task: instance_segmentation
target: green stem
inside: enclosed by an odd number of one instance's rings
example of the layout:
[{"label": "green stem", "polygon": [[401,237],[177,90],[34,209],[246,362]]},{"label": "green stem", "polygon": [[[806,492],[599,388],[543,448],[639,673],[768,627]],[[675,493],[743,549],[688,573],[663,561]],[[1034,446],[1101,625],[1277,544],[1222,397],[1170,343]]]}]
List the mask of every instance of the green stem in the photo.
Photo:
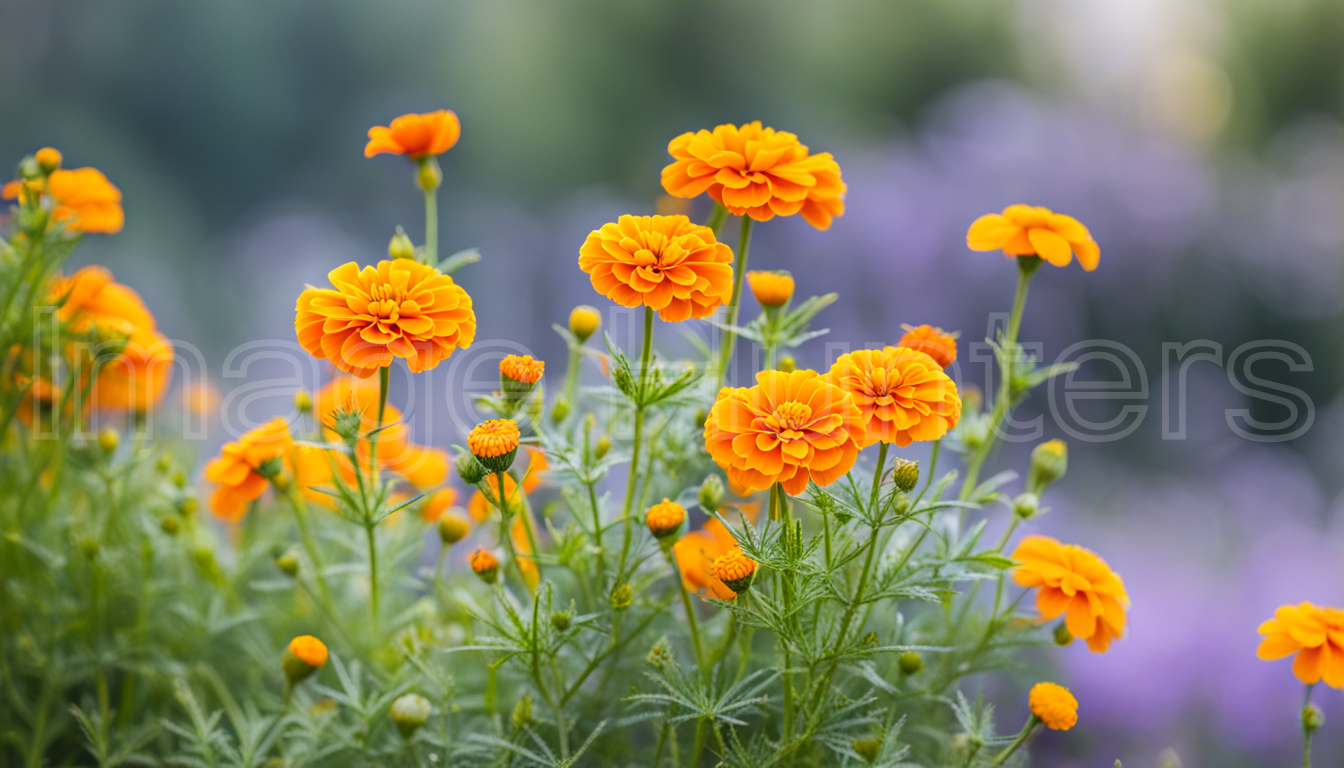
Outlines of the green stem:
[{"label": "green stem", "polygon": [[569,351],[568,363],[563,394],[564,398],[572,414],[577,412],[577,404],[576,400],[578,379],[581,360],[581,345],[572,345]]},{"label": "green stem", "polygon": [[687,623],[691,637],[698,670],[704,683],[709,683],[711,668],[706,662],[697,615],[682,578],[680,568],[673,552],[670,548],[666,551],[668,559],[674,570],[674,577],[677,582],[681,600],[686,616]]},{"label": "green stem", "polygon": [[716,202],[705,224],[717,235],[727,217],[727,209],[720,203]]},{"label": "green stem", "polygon": [[[743,284],[747,266],[749,246],[752,228],[752,219],[744,215],[741,219],[740,236],[734,280],[734,288],[728,311],[727,324],[731,326],[737,325],[742,295]],[[729,330],[725,332],[718,370],[718,380],[720,387],[725,380],[728,368],[732,359],[736,336],[734,331]]]},{"label": "green stem", "polygon": [[293,509],[304,546],[309,558],[313,565],[315,580],[329,609],[333,604],[329,589],[322,571],[322,565],[316,545],[302,500],[296,487],[291,483],[285,494]]},{"label": "green stem", "polygon": [[1015,740],[1011,743],[1001,752],[994,759],[987,768],[994,768],[1001,765],[1019,749],[1031,736],[1041,721],[1033,714],[1029,718],[1026,724]]},{"label": "green stem", "polygon": [[378,632],[379,608],[379,593],[377,571],[376,524],[366,523],[364,527],[366,534],[368,554],[370,586],[370,608],[373,632],[376,639]]},{"label": "green stem", "polygon": [[633,446],[621,518],[623,526],[623,539],[617,574],[618,581],[623,579],[632,536],[631,508],[634,500],[644,420],[644,400],[649,372],[652,350],[653,320],[653,309],[646,306],[645,310],[643,338],[640,365],[637,371],[637,395],[634,422]]},{"label": "green stem", "polygon": [[[784,637],[780,634],[777,639],[783,667],[782,674],[784,712],[783,731],[783,739],[786,743],[791,739],[794,722],[794,692],[791,653]],[[771,520],[779,520],[784,517],[783,489],[781,484],[775,483],[769,490],[769,512]],[[793,597],[791,574],[776,572],[776,581],[780,588],[782,602],[786,615],[791,612]],[[785,535],[791,537],[792,517],[790,513],[784,522]]]},{"label": "green stem", "polygon": [[436,189],[424,190],[425,212],[425,244],[426,260],[429,265],[437,267],[438,261],[438,222],[436,196]]}]

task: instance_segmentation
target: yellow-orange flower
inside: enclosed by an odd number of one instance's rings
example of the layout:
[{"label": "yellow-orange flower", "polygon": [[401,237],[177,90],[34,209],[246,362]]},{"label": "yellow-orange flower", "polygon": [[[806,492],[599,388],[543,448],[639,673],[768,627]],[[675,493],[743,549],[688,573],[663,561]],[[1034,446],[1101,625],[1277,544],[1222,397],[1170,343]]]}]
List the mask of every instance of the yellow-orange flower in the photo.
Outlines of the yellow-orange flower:
[{"label": "yellow-orange flower", "polygon": [[406,359],[412,373],[432,369],[458,349],[471,345],[477,327],[471,297],[448,276],[430,266],[399,258],[361,269],[352,261],[331,271],[328,276],[335,289],[306,288],[297,299],[295,327],[299,343],[312,356],[329,360],[340,369],[361,378],[369,377],[398,357]]},{"label": "yellow-orange flower", "polygon": [[226,443],[221,450],[221,454],[206,465],[205,476],[209,481],[218,484],[210,499],[210,508],[214,515],[225,522],[236,523],[245,515],[249,503],[259,498],[269,485],[269,478],[260,471],[265,463],[278,462],[272,469],[282,472],[286,467],[289,454],[294,445],[286,421],[282,418],[276,418],[244,434],[236,441]]},{"label": "yellow-orange flower", "polygon": [[755,561],[743,554],[740,548],[735,547],[714,559],[711,568],[712,574],[735,594],[740,594],[748,589],[754,577],[757,565]]},{"label": "yellow-orange flower", "polygon": [[55,220],[64,222],[67,229],[80,232],[117,233],[124,227],[124,213],[121,203],[122,195],[119,189],[111,183],[103,173],[90,167],[71,170],[59,169],[52,171],[45,181],[9,182],[0,189],[0,197],[7,200],[18,199],[22,202],[26,193],[44,192],[52,198],[51,216]]},{"label": "yellow-orange flower", "polygon": [[898,342],[897,347],[903,347],[927,354],[945,369],[955,362],[957,355],[957,341],[955,336],[938,327],[927,325],[913,326],[904,323],[902,327],[906,332]]},{"label": "yellow-orange flower", "polygon": [[646,525],[655,538],[662,539],[676,532],[684,521],[686,517],[686,509],[680,505],[665,498],[662,502],[651,506],[646,513]]},{"label": "yellow-orange flower", "polygon": [[1000,214],[986,214],[973,222],[967,233],[967,244],[972,250],[981,251],[1002,250],[1009,259],[1033,254],[1058,267],[1068,266],[1075,254],[1086,271],[1096,270],[1099,260],[1099,248],[1086,227],[1072,217],[1056,213],[1046,208],[1018,204],[1010,206]]},{"label": "yellow-orange flower", "polygon": [[1122,580],[1105,561],[1089,550],[1073,545],[1065,545],[1050,537],[1033,535],[1024,538],[1012,555],[1013,559],[1022,562],[1013,575],[1017,584],[1027,588],[1037,588],[1036,605],[1043,619],[1052,620],[1064,614],[1067,628],[1074,637],[1086,640],[1090,649],[1098,653],[1105,652],[1113,641],[1123,635],[1129,599]]},{"label": "yellow-orange flower", "polygon": [[582,343],[600,328],[601,322],[601,315],[597,309],[588,305],[578,305],[570,313],[568,323],[570,332]]},{"label": "yellow-orange flower", "polygon": [[1319,607],[1308,601],[1295,605],[1284,605],[1277,609],[1273,618],[1261,624],[1257,632],[1266,636],[1257,650],[1257,657],[1263,660],[1276,660],[1296,653],[1293,670],[1298,679],[1309,686],[1323,680],[1332,688],[1344,688],[1344,610],[1330,607]]},{"label": "yellow-orange flower", "polygon": [[161,402],[170,381],[174,365],[174,348],[166,337],[154,330],[142,328],[133,331],[121,353],[114,358],[103,363],[90,393],[90,401],[93,407],[103,410],[143,413]]},{"label": "yellow-orange flower", "polygon": [[127,286],[114,281],[112,273],[104,267],[91,265],[80,269],[68,277],[58,277],[53,282],[48,294],[53,302],[65,300],[57,314],[74,332],[85,332],[98,325],[128,331],[135,329],[155,329],[156,321],[137,292]]},{"label": "yellow-orange flower", "polygon": [[732,296],[733,287],[732,250],[718,241],[710,228],[694,224],[685,216],[626,216],[590,233],[580,251],[579,266],[590,275],[593,288],[622,307],[631,308],[644,305],[658,311],[660,318],[668,322],[707,317]]},{"label": "yellow-orange flower", "polygon": [[445,487],[436,491],[423,501],[421,508],[421,516],[424,521],[432,523],[437,521],[456,502],[457,494],[455,489],[451,487]]},{"label": "yellow-orange flower", "polygon": [[516,421],[511,419],[492,419],[477,424],[468,434],[468,446],[471,453],[479,459],[491,459],[506,455],[516,450],[519,446],[520,434]]},{"label": "yellow-orange flower", "polygon": [[461,130],[458,115],[448,110],[439,110],[429,113],[403,115],[391,121],[390,126],[376,126],[369,129],[368,136],[369,140],[364,151],[366,158],[382,153],[401,154],[415,160],[444,153],[453,147],[459,139]]},{"label": "yellow-orange flower", "polygon": [[693,531],[680,538],[673,547],[673,553],[687,592],[708,593],[719,599],[729,600],[736,594],[714,575],[712,567],[715,560],[723,554],[737,547],[736,541],[723,523],[717,519],[709,519],[702,529]]},{"label": "yellow-orange flower", "polygon": [[[549,466],[544,452],[540,449],[532,446],[523,446],[530,458],[522,483],[523,495],[530,495],[543,481],[541,475]],[[473,493],[468,503],[468,512],[472,518],[478,522],[483,522],[489,517],[494,507],[482,491],[478,490]],[[505,502],[512,510],[519,500],[515,493],[518,485],[511,473],[504,473],[504,488]],[[491,491],[492,495],[498,495],[498,480],[493,476],[484,481]]]},{"label": "yellow-orange flower", "polygon": [[288,647],[290,652],[311,667],[320,668],[327,663],[329,653],[327,648],[323,642],[313,636],[305,635],[296,637],[291,641]]},{"label": "yellow-orange flower", "polygon": [[901,347],[886,347],[881,350],[860,350],[840,356],[826,375],[826,380],[852,396],[861,413],[865,431],[860,446],[865,447],[881,441],[904,447],[915,441],[929,441],[939,439],[959,422],[962,406],[955,382],[945,374],[935,359],[921,352]]},{"label": "yellow-orange flower", "polygon": [[794,134],[767,128],[757,121],[742,126],[720,125],[711,132],[703,130],[678,136],[670,142],[668,149],[675,161],[662,170],[662,183],[668,194],[689,199],[705,192],[735,215],[746,215],[758,221],[799,213],[818,230],[828,229],[834,216],[843,215],[845,187],[838,164],[829,153],[811,154]]},{"label": "yellow-orange flower", "polygon": [[34,158],[45,173],[50,173],[60,167],[63,159],[62,153],[58,150],[52,147],[45,147],[38,150],[34,153]]},{"label": "yellow-orange flower", "polygon": [[[537,525],[530,512],[525,511],[514,519],[510,527],[510,536],[518,558],[517,562],[519,570],[530,589],[535,590],[540,581],[540,571],[532,548],[527,526],[531,525],[533,531],[537,531]],[[528,516],[525,523],[524,515]]]},{"label": "yellow-orange flower", "polygon": [[[383,429],[376,436],[376,457],[380,468],[396,473],[417,488],[430,488],[442,484],[447,476],[450,462],[446,450],[417,445],[410,440],[410,430],[397,406],[387,404],[384,410]],[[333,412],[339,409],[361,411],[360,431],[365,434],[377,428],[377,411],[380,385],[374,380],[339,375],[318,392],[315,407],[316,415],[324,426],[326,439],[338,443]],[[369,468],[370,444],[361,438],[357,451],[362,467]]]},{"label": "yellow-orange flower", "polygon": [[809,369],[790,372],[764,371],[757,374],[757,384],[749,388],[722,388],[706,420],[704,431],[707,452],[726,471],[731,481],[757,491],[779,482],[790,495],[802,494],[810,480],[824,486],[833,482],[853,468],[864,437],[864,420],[852,396]]},{"label": "yellow-orange flower", "polygon": [[1066,731],[1073,727],[1077,721],[1078,702],[1069,690],[1057,684],[1049,682],[1042,682],[1035,685],[1029,693],[1029,709],[1048,729]]},{"label": "yellow-orange flower", "polygon": [[484,549],[478,549],[470,556],[470,566],[475,574],[487,583],[494,583],[497,577],[499,562],[493,553]]},{"label": "yellow-orange flower", "polygon": [[778,271],[748,271],[745,276],[756,300],[763,307],[773,308],[786,304],[791,298],[795,289],[795,280],[788,272]]},{"label": "yellow-orange flower", "polygon": [[532,385],[541,379],[544,373],[544,361],[536,360],[530,355],[508,355],[500,362],[500,372],[503,377],[523,384]]}]

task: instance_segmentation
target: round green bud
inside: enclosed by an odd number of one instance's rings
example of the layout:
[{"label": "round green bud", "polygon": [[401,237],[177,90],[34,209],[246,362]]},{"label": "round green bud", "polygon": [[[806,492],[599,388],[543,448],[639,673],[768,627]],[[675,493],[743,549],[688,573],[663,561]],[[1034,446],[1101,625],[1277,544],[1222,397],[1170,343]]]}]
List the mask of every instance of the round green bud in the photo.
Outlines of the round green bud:
[{"label": "round green bud", "polygon": [[389,708],[390,715],[402,736],[409,739],[418,728],[422,726],[428,721],[433,709],[429,700],[417,693],[408,693],[396,699]]},{"label": "round green bud", "polygon": [[924,663],[920,654],[914,651],[908,651],[901,654],[898,660],[899,667],[904,675],[913,675],[919,673],[924,668]]}]

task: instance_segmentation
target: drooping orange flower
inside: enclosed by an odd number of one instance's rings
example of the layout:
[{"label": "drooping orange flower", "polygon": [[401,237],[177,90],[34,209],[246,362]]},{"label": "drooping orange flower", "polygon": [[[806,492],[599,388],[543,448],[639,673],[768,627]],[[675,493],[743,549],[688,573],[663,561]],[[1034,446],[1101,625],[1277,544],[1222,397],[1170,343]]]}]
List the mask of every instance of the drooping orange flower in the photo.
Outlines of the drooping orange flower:
[{"label": "drooping orange flower", "polygon": [[155,329],[156,321],[137,292],[129,287],[114,281],[112,273],[104,267],[91,265],[80,269],[68,277],[56,277],[49,291],[49,297],[54,302],[64,301],[57,314],[75,332],[85,332],[99,324],[120,329]]},{"label": "drooping orange flower", "polygon": [[471,345],[477,328],[471,297],[448,276],[431,267],[408,259],[397,259],[361,269],[352,261],[331,271],[328,276],[335,289],[306,288],[297,299],[295,326],[300,345],[315,358],[331,360],[341,370],[366,379],[398,357],[406,359],[410,370],[417,373],[434,368],[457,349]]},{"label": "drooping orange flower", "polygon": [[1047,262],[1058,267],[1068,266],[1075,254],[1086,271],[1096,270],[1099,262],[1099,248],[1086,227],[1070,216],[1055,213],[1049,209],[1018,204],[1010,206],[1000,214],[986,214],[973,222],[967,233],[967,244],[972,250],[981,251],[1002,250],[1008,258],[1035,255]]},{"label": "drooping orange flower", "polygon": [[927,354],[945,369],[955,362],[957,355],[957,338],[938,327],[928,325],[912,326],[904,323],[902,327],[906,332],[898,342],[897,347],[903,347]]},{"label": "drooping orange flower", "polygon": [[704,430],[707,451],[733,482],[756,491],[779,482],[788,494],[799,495],[811,481],[827,486],[852,469],[864,438],[864,418],[852,396],[809,369],[790,372],[764,371],[757,374],[757,384],[749,388],[722,388],[707,418]]},{"label": "drooping orange flower", "polygon": [[402,154],[414,160],[442,154],[452,148],[459,140],[461,128],[457,115],[449,110],[439,110],[429,113],[403,115],[391,121],[390,126],[376,126],[369,129],[368,136],[369,140],[363,152],[367,158],[381,153]]},{"label": "drooping orange flower", "polygon": [[1129,599],[1121,578],[1099,557],[1089,550],[1073,545],[1065,545],[1050,537],[1034,535],[1024,538],[1011,557],[1022,563],[1014,571],[1015,583],[1026,588],[1037,588],[1036,605],[1043,619],[1048,621],[1064,615],[1067,629],[1074,637],[1086,640],[1090,650],[1099,653],[1107,651],[1112,641],[1123,635]]},{"label": "drooping orange flower", "polygon": [[[380,468],[396,473],[416,488],[430,488],[442,484],[447,476],[450,462],[447,452],[441,449],[422,446],[411,441],[409,428],[397,406],[387,404],[384,409],[383,428],[376,436],[376,457]],[[333,412],[339,410],[359,410],[361,414],[361,433],[367,433],[377,428],[377,413],[380,385],[374,380],[339,375],[320,390],[316,397],[315,413],[324,426],[326,439],[338,443]],[[362,466],[369,469],[370,444],[365,438],[359,442],[357,452]]]},{"label": "drooping orange flower", "polygon": [[205,479],[218,484],[210,499],[211,512],[218,518],[229,523],[238,523],[246,513],[248,504],[261,496],[270,483],[269,477],[261,472],[264,468],[278,472],[293,469],[287,465],[294,443],[284,418],[276,418],[244,434],[238,440],[224,444],[219,456],[209,462],[205,469]]},{"label": "drooping orange flower", "polygon": [[1284,605],[1277,609],[1273,618],[1261,624],[1257,632],[1266,636],[1256,652],[1259,659],[1270,661],[1296,654],[1293,666],[1294,673],[1301,682],[1310,686],[1323,680],[1332,688],[1344,688],[1344,608],[1319,607],[1310,602],[1303,602],[1297,605]]},{"label": "drooping orange flower", "polygon": [[945,374],[936,360],[921,352],[901,347],[886,347],[881,350],[860,350],[840,356],[826,375],[827,381],[852,395],[863,417],[865,435],[860,444],[864,447],[880,442],[894,443],[902,448],[914,441],[929,441],[939,439],[959,422],[962,406],[955,382]]},{"label": "drooping orange flower", "polygon": [[90,402],[93,407],[103,410],[143,413],[160,403],[170,382],[175,360],[174,347],[166,337],[151,329],[140,328],[132,332],[122,352],[114,358],[103,363],[91,389]]},{"label": "drooping orange flower", "polygon": [[675,161],[662,170],[662,183],[668,194],[689,199],[705,191],[734,215],[746,215],[758,221],[799,213],[818,230],[828,229],[833,218],[843,214],[845,186],[839,166],[829,153],[811,154],[794,134],[764,127],[757,121],[742,126],[720,125],[711,132],[703,130],[678,136],[670,142],[668,149]]},{"label": "drooping orange flower", "polygon": [[621,306],[629,308],[645,305],[657,311],[661,319],[668,322],[707,317],[731,298],[733,290],[733,253],[728,246],[718,242],[711,228],[694,224],[685,216],[626,216],[590,233],[580,251],[579,266],[591,276],[591,283],[597,291]]}]

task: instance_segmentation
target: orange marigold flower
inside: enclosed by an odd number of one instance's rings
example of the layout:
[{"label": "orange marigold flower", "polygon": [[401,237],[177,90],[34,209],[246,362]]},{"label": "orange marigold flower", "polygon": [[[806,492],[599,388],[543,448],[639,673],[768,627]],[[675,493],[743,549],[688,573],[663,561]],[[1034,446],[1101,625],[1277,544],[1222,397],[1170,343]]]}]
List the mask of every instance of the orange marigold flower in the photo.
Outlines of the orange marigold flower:
[{"label": "orange marigold flower", "polygon": [[732,481],[752,490],[761,490],[778,481],[791,496],[804,492],[810,480],[824,486],[836,481],[854,466],[864,435],[864,419],[852,396],[809,369],[790,372],[764,371],[757,374],[757,384],[749,388],[722,388],[705,422],[704,434],[707,451]]},{"label": "orange marigold flower", "polygon": [[1022,562],[1013,575],[1017,584],[1027,588],[1038,588],[1036,604],[1043,619],[1052,620],[1064,614],[1068,631],[1075,637],[1086,640],[1090,649],[1098,653],[1106,651],[1113,640],[1118,639],[1124,631],[1129,599],[1122,580],[1100,557],[1085,548],[1063,544],[1051,537],[1032,535],[1024,538],[1012,555],[1013,559]]},{"label": "orange marigold flower", "polygon": [[470,556],[470,565],[474,573],[486,583],[494,583],[497,577],[499,562],[493,553],[484,549],[478,549]]},{"label": "orange marigold flower", "polygon": [[44,147],[34,153],[34,158],[45,174],[49,174],[61,166],[63,158],[62,153],[57,149],[50,147]]},{"label": "orange marigold flower", "polygon": [[758,221],[799,213],[818,230],[828,229],[834,216],[843,215],[845,187],[838,164],[829,153],[811,154],[794,134],[763,127],[758,120],[740,127],[728,124],[675,137],[667,148],[675,161],[662,170],[662,183],[668,194],[689,199],[705,191],[734,215],[746,215]]},{"label": "orange marigold flower", "polygon": [[1319,607],[1310,602],[1303,602],[1295,606],[1286,604],[1277,609],[1273,618],[1260,625],[1258,632],[1266,636],[1257,650],[1257,657],[1263,660],[1276,660],[1296,653],[1292,671],[1303,684],[1311,685],[1323,680],[1332,688],[1344,688],[1344,609],[1328,607]]},{"label": "orange marigold flower", "polygon": [[[442,484],[447,476],[450,462],[446,450],[417,445],[410,440],[410,431],[400,410],[395,405],[387,404],[384,410],[383,428],[376,437],[376,456],[380,468],[396,473],[416,488],[430,488]],[[339,442],[333,413],[337,410],[361,411],[360,430],[363,435],[377,428],[377,411],[380,386],[376,380],[337,376],[317,393],[315,408],[316,414],[324,426],[326,438],[333,442]],[[369,468],[368,460],[371,452],[368,440],[360,439],[357,451],[362,467]],[[348,457],[339,453],[349,466]]]},{"label": "orange marigold flower", "polygon": [[469,432],[468,445],[470,452],[479,459],[495,458],[517,450],[519,444],[520,434],[516,421],[511,419],[491,419],[477,425]]},{"label": "orange marigold flower", "polygon": [[795,282],[791,274],[785,271],[747,271],[746,278],[755,298],[762,307],[772,308],[784,305],[791,299],[795,288]]},{"label": "orange marigold flower", "polygon": [[166,337],[152,329],[140,328],[132,332],[121,354],[103,364],[93,385],[90,400],[93,407],[104,410],[143,413],[160,403],[170,382],[175,360],[174,347]]},{"label": "orange marigold flower", "polygon": [[404,258],[360,269],[353,261],[332,270],[328,276],[335,289],[306,288],[297,299],[295,327],[299,343],[313,357],[330,360],[341,370],[366,379],[398,357],[406,359],[411,371],[416,373],[432,369],[458,349],[471,345],[477,327],[471,297],[448,276],[431,267]]},{"label": "orange marigold flower", "polygon": [[734,548],[714,559],[712,566],[712,574],[737,595],[749,589],[754,576],[757,565],[755,561],[744,555],[739,548]]},{"label": "orange marigold flower", "polygon": [[104,267],[91,265],[80,269],[68,277],[56,277],[48,293],[53,302],[64,302],[58,312],[59,319],[67,323],[72,330],[83,333],[100,324],[127,330],[136,329],[155,329],[156,321],[137,292],[129,287],[114,281],[112,273]]},{"label": "orange marigold flower", "polygon": [[860,350],[840,356],[826,375],[827,381],[853,396],[865,426],[865,437],[860,441],[863,448],[881,441],[904,447],[914,441],[932,441],[940,438],[958,423],[962,405],[955,382],[943,372],[942,366],[929,355],[902,347],[886,347],[881,350]]},{"label": "orange marigold flower", "polygon": [[444,153],[453,147],[459,139],[461,128],[457,115],[451,110],[439,110],[429,113],[403,115],[391,121],[390,126],[376,126],[369,129],[368,136],[369,140],[364,151],[366,158],[382,153],[401,154],[415,160]]},{"label": "orange marigold flower", "polygon": [[544,361],[536,360],[530,355],[519,356],[515,355],[508,355],[500,362],[500,372],[503,377],[527,385],[532,385],[541,379],[544,373]]},{"label": "orange marigold flower", "polygon": [[112,184],[103,173],[92,167],[71,170],[57,169],[48,176],[46,188],[53,200],[52,215],[54,219],[65,222],[68,229],[81,232],[114,233],[121,231],[124,224],[124,212],[121,205],[122,195],[119,189]]},{"label": "orange marigold flower", "polygon": [[249,503],[256,500],[264,493],[270,482],[268,474],[263,474],[263,468],[272,474],[286,470],[293,441],[285,419],[276,418],[244,434],[237,440],[225,444],[219,455],[205,466],[205,479],[218,484],[210,499],[210,507],[213,514],[224,522],[237,523],[245,514]]},{"label": "orange marigold flower", "polygon": [[652,534],[655,538],[662,539],[676,532],[686,518],[686,509],[680,505],[665,498],[662,502],[649,508],[646,514],[646,524]]},{"label": "orange marigold flower", "polygon": [[1029,709],[1047,727],[1053,730],[1066,731],[1073,727],[1077,721],[1078,702],[1069,690],[1057,684],[1049,682],[1042,682],[1035,685],[1029,693]]},{"label": "orange marigold flower", "polygon": [[1075,254],[1086,271],[1096,270],[1099,260],[1099,248],[1086,227],[1070,216],[1055,213],[1049,209],[1018,204],[1010,206],[1000,214],[986,214],[973,222],[967,233],[967,244],[972,250],[983,251],[1002,250],[1009,259],[1033,254],[1058,267],[1068,266]]},{"label": "orange marigold flower", "polygon": [[316,668],[323,667],[327,662],[329,653],[327,648],[323,642],[313,636],[305,635],[296,637],[288,644],[289,651],[310,666]]},{"label": "orange marigold flower", "polygon": [[904,323],[902,327],[906,332],[896,345],[930,355],[944,370],[951,365],[957,358],[957,338],[938,327],[927,325],[913,326]]},{"label": "orange marigold flower", "polygon": [[706,317],[731,298],[733,289],[732,250],[718,241],[710,228],[694,224],[686,216],[625,216],[590,233],[580,251],[579,266],[590,275],[593,287],[615,303],[628,308],[644,305],[657,311],[666,323]]},{"label": "orange marigold flower", "polygon": [[456,490],[451,487],[445,487],[436,491],[423,501],[421,508],[421,517],[426,522],[436,522],[456,501],[457,495]]},{"label": "orange marigold flower", "polygon": [[699,594],[708,593],[719,599],[729,600],[736,594],[714,575],[712,567],[715,559],[738,546],[727,528],[719,519],[711,518],[701,529],[693,531],[680,538],[674,545],[672,550],[686,590]]},{"label": "orange marigold flower", "polygon": [[570,313],[568,322],[569,330],[581,343],[587,339],[601,327],[601,315],[597,309],[588,305],[578,305]]}]

